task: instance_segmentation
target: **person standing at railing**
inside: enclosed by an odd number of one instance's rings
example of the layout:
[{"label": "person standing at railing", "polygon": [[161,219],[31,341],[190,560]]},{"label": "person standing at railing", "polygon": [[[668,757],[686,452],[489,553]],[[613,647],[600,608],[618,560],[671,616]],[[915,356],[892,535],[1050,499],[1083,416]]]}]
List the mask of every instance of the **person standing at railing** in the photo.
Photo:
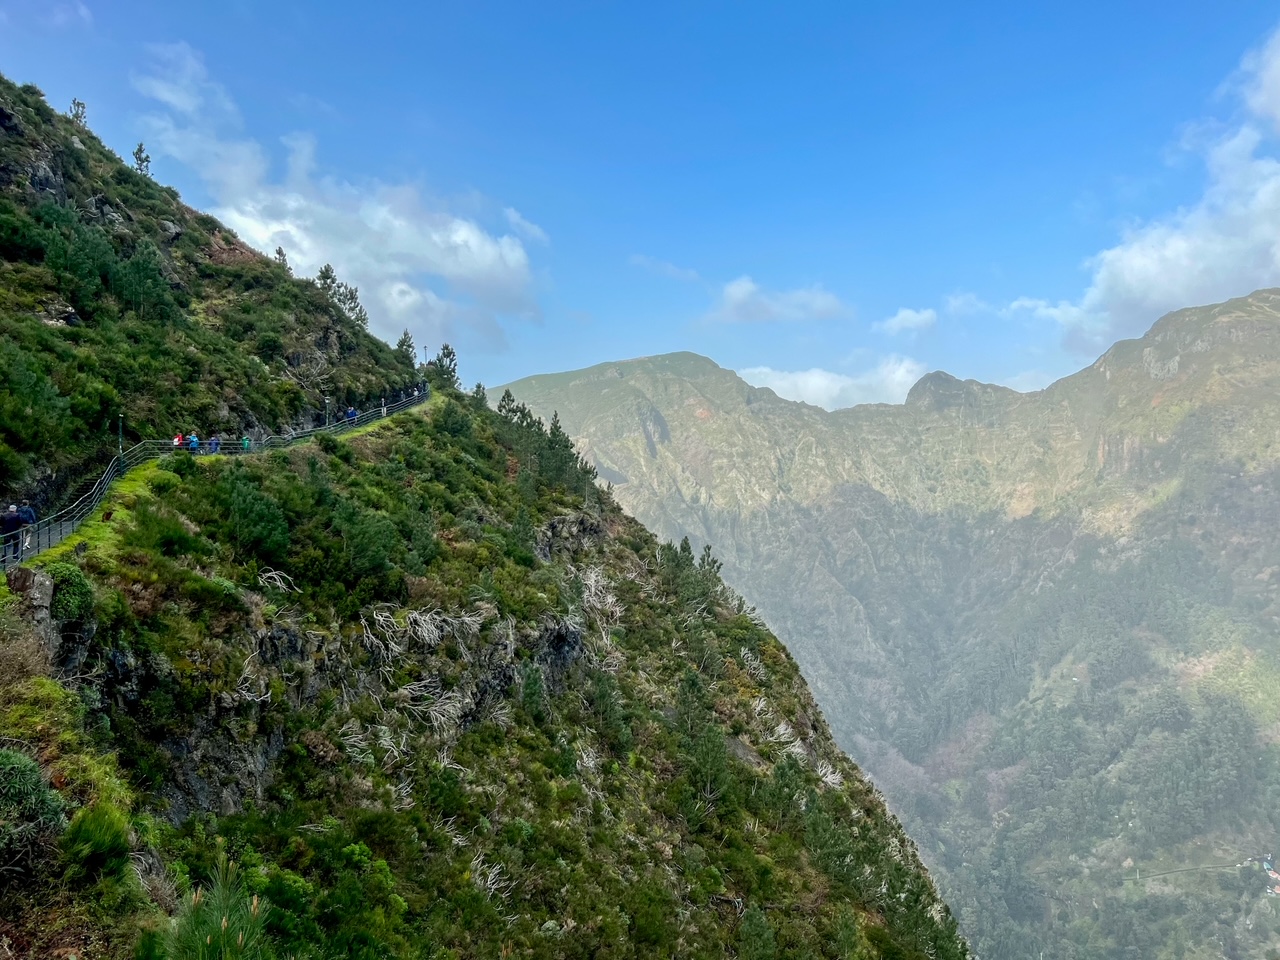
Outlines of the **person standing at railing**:
[{"label": "person standing at railing", "polygon": [[209,452],[216,455],[219,451],[221,442],[219,435],[215,433],[209,440]]},{"label": "person standing at railing", "polygon": [[190,453],[194,455],[200,453],[200,441],[197,434],[193,430],[188,437],[188,448]]},{"label": "person standing at railing", "polygon": [[[29,500],[23,499],[19,507],[18,514],[22,522],[24,528],[34,526],[37,522],[37,515],[35,510],[30,504]],[[30,540],[31,534],[20,532],[20,555],[25,552],[25,548],[30,546]]]},{"label": "person standing at railing", "polygon": [[180,432],[175,435],[173,439],[172,444],[175,449],[180,449],[183,444],[183,436]]},{"label": "person standing at railing", "polygon": [[349,426],[354,426],[357,416],[357,412],[354,407],[349,405],[346,412],[346,416]]},{"label": "person standing at railing", "polygon": [[22,553],[21,544],[21,529],[24,524],[19,514],[17,505],[10,504],[6,512],[0,516],[0,537],[3,541],[3,545],[0,549],[0,561],[7,565],[11,552],[15,561],[20,561]]},{"label": "person standing at railing", "polygon": [[247,453],[251,451],[251,439],[246,433],[241,440],[241,446],[242,452]]}]

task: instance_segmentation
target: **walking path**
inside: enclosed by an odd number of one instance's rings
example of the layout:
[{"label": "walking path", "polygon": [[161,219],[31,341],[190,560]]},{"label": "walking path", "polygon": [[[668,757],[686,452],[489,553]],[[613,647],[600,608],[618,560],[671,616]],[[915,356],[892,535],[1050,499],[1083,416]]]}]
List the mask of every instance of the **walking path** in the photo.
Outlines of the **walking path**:
[{"label": "walking path", "polygon": [[[14,559],[7,549],[0,561],[0,569],[18,565],[57,545],[75,532],[104,499],[111,484],[130,469],[143,463],[187,449],[185,445],[178,449],[171,440],[147,440],[138,443],[117,455],[84,495],[73,503],[54,514],[22,529],[17,535],[21,537],[22,547],[19,559]],[[262,440],[251,441],[246,447],[238,440],[223,444],[217,455],[236,455],[287,446],[310,438],[322,433],[341,433],[426,403],[430,396],[430,390],[424,386],[420,395],[380,406],[349,419],[345,417],[334,423],[284,436],[270,436]],[[201,453],[209,453],[207,441],[201,441]]]},{"label": "walking path", "polygon": [[1256,863],[1262,867],[1265,877],[1265,891],[1270,896],[1280,895],[1280,873],[1274,867],[1274,854],[1248,856],[1241,861],[1218,864],[1211,864],[1171,869],[1142,875],[1139,868],[1134,877],[1124,877],[1122,882],[1139,882],[1177,874],[1227,869],[1237,869]]}]

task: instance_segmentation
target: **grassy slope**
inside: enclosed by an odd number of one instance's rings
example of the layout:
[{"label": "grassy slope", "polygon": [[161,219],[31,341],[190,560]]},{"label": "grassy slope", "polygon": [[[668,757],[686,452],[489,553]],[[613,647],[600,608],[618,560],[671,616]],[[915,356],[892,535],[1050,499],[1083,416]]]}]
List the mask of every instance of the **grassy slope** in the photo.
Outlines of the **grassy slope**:
[{"label": "grassy slope", "polygon": [[18,87],[0,76],[0,495],[30,495],[46,511],[84,469],[114,449],[118,414],[123,412],[125,439],[170,437],[175,431],[274,431],[311,417],[326,393],[341,405],[383,395],[415,378],[413,359],[375,339],[311,281],[294,279],[286,268],[249,249],[215,219],[185,206],[176,192],[129,168],[87,129],[51,109],[34,87]]},{"label": "grassy slope", "polygon": [[129,797],[67,794],[127,809],[146,868],[142,887],[127,874],[56,883],[68,857],[50,859],[30,881],[4,890],[0,914],[18,918],[0,931],[21,947],[99,944],[106,955],[123,955],[138,929],[186,885],[207,878],[220,840],[247,869],[250,886],[275,904],[270,929],[280,950],[362,957],[618,956],[963,957],[967,954],[906,837],[853,765],[837,750],[787,651],[721,585],[712,565],[666,549],[598,493],[583,501],[585,475],[546,437],[458,396],[354,438],[237,461],[179,456],[120,487],[111,524],[88,528],[79,560],[94,585],[96,630],[87,646],[69,623],[61,656],[85,656],[78,696],[50,681],[8,670],[0,690],[0,736],[17,737],[43,761],[57,784],[68,757],[119,768],[131,785]]}]

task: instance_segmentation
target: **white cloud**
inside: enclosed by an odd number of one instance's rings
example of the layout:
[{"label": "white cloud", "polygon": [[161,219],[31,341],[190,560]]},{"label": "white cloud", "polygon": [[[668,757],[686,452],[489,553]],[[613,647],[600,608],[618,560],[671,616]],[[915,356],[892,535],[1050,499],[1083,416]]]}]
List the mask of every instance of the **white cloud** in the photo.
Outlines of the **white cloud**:
[{"label": "white cloud", "polygon": [[748,276],[744,275],[723,285],[719,302],[713,309],[709,317],[716,321],[733,323],[746,322],[797,321],[827,319],[845,315],[849,312],[843,303],[834,295],[818,285],[786,291],[771,292],[760,287]]},{"label": "white cloud", "polygon": [[671,279],[693,282],[701,280],[699,273],[695,269],[681,267],[666,261],[654,258],[641,254],[633,254],[629,259],[630,264]]},{"label": "white cloud", "polygon": [[893,335],[905,332],[915,333],[933,326],[937,318],[937,312],[931,308],[920,310],[901,308],[893,316],[873,325],[874,329]]},{"label": "white cloud", "polygon": [[927,371],[926,365],[908,357],[891,355],[883,358],[876,367],[851,376],[817,368],[800,371],[777,370],[766,366],[748,368],[737,372],[752,385],[770,388],[781,397],[801,401],[831,410],[872,402],[901,403],[911,388]]},{"label": "white cloud", "polygon": [[1272,34],[1260,48],[1247,54],[1243,59],[1240,72],[1245,101],[1250,111],[1256,116],[1270,121],[1273,126],[1280,127],[1280,29]]},{"label": "white cloud", "polygon": [[[536,316],[529,257],[518,236],[493,234],[473,220],[459,216],[426,200],[414,186],[374,182],[356,183],[317,173],[316,144],[312,136],[296,133],[281,139],[286,159],[283,177],[273,177],[268,153],[259,142],[243,135],[238,109],[222,87],[211,78],[200,56],[185,43],[152,48],[149,69],[133,78],[135,88],[163,108],[145,118],[149,151],[178,160],[202,178],[214,196],[216,214],[246,242],[266,253],[283,246],[296,273],[313,276],[324,263],[332,263],[340,278],[359,287],[375,332],[392,339],[407,325],[420,343],[430,344],[468,331],[491,345],[503,341],[497,316]],[[524,229],[541,230],[519,217]]]},{"label": "white cloud", "polygon": [[148,49],[150,60],[148,73],[134,73],[131,77],[133,87],[140,93],[163,104],[176,112],[188,117],[203,114],[205,123],[210,126],[239,122],[239,113],[223,88],[210,80],[204,62],[191,47],[184,43],[150,45]]},{"label": "white cloud", "polygon": [[1051,302],[1043,299],[1027,297],[1019,297],[1009,304],[1003,312],[1006,316],[1027,316],[1037,320],[1046,320],[1057,323],[1067,328],[1088,324],[1090,318],[1084,307],[1065,301]]},{"label": "white cloud", "polygon": [[1280,283],[1280,161],[1276,153],[1275,134],[1280,131],[1280,30],[1258,49],[1245,57],[1231,87],[1246,107],[1243,119],[1228,128],[1220,124],[1198,124],[1193,136],[1184,137],[1183,147],[1198,151],[1207,171],[1207,185],[1198,200],[1161,218],[1129,227],[1119,243],[1091,257],[1085,265],[1092,273],[1090,284],[1078,301],[1053,302],[1023,296],[1008,306],[1008,312],[1053,320],[1063,326],[1067,347],[1093,354],[1117,338],[1138,336],[1166,311],[1218,301]]},{"label": "white cloud", "polygon": [[503,212],[511,228],[518,234],[528,240],[544,245],[550,243],[550,238],[544,229],[523,217],[516,208],[506,207]]},{"label": "white cloud", "polygon": [[948,314],[959,316],[986,312],[990,310],[990,305],[972,292],[959,292],[946,296],[944,308]]}]

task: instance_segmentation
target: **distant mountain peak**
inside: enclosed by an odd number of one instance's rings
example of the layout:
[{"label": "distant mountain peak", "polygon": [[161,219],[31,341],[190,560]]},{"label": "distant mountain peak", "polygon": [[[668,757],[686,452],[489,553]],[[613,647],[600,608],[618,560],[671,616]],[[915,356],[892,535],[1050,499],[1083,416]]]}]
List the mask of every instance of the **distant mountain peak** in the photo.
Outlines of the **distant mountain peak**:
[{"label": "distant mountain peak", "polygon": [[644,356],[607,365],[681,376],[703,375],[723,371],[721,367],[708,357],[689,351],[677,351],[663,354]]},{"label": "distant mountain peak", "polygon": [[912,408],[939,411],[961,406],[971,405],[998,395],[1016,396],[1016,392],[1008,388],[971,379],[963,381],[939,369],[926,374],[910,390],[905,401],[907,407]]}]

